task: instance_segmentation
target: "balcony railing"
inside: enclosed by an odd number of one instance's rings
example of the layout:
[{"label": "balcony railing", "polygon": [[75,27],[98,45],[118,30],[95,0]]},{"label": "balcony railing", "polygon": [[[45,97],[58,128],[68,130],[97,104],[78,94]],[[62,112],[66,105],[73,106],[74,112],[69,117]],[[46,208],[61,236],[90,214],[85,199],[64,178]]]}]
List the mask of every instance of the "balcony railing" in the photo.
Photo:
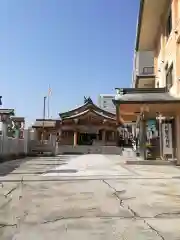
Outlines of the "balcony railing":
[{"label": "balcony railing", "polygon": [[154,74],[154,67],[144,67],[142,73],[140,74],[145,75],[150,75]]}]

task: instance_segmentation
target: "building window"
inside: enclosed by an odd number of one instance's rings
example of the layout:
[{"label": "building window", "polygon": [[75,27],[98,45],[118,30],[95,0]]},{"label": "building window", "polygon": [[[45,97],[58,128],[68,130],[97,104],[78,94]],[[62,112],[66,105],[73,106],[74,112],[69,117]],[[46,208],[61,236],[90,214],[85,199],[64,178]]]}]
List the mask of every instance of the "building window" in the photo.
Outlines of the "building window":
[{"label": "building window", "polygon": [[154,67],[144,67],[143,70],[143,74],[148,75],[149,74],[153,74],[154,72]]},{"label": "building window", "polygon": [[168,38],[172,30],[172,11],[171,8],[167,19],[166,26],[166,37]]},{"label": "building window", "polygon": [[173,83],[173,65],[172,65],[167,69],[166,70],[166,86],[168,90],[172,87]]}]

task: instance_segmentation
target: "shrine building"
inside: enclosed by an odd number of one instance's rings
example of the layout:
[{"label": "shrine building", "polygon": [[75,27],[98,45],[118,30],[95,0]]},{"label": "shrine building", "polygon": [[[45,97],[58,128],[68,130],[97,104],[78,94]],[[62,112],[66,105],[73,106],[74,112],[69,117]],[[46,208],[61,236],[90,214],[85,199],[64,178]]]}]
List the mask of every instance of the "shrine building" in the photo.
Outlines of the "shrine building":
[{"label": "shrine building", "polygon": [[52,135],[56,135],[58,141],[60,145],[110,145],[115,146],[117,143],[118,134],[117,130],[116,115],[113,113],[104,110],[95,105],[92,100],[89,98],[87,98],[83,105],[63,113],[59,113],[59,119],[37,119],[32,127],[36,130],[37,136],[38,141],[42,138],[42,134],[45,140],[48,140]]}]

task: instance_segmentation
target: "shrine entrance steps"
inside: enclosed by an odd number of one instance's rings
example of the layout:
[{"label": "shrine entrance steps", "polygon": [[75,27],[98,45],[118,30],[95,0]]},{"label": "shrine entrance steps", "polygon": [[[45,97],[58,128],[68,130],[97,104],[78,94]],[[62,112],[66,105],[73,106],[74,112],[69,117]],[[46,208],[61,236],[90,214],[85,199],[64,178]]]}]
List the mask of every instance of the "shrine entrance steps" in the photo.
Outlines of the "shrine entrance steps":
[{"label": "shrine entrance steps", "polygon": [[121,148],[117,146],[104,146],[80,145],[75,146],[67,145],[60,145],[58,148],[58,154],[114,154],[121,155],[122,153],[122,148]]}]

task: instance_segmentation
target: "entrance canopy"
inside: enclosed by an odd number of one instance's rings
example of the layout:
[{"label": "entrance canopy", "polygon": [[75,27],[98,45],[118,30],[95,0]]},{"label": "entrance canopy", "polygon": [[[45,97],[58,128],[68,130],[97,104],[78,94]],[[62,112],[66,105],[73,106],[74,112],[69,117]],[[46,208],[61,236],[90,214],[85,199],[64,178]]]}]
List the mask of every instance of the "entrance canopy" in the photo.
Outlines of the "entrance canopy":
[{"label": "entrance canopy", "polygon": [[172,96],[169,92],[167,92],[165,88],[157,89],[130,89],[121,90],[121,94],[118,94],[113,102],[116,104],[119,113],[117,113],[118,121],[119,123],[123,123],[127,121],[136,121],[137,117],[143,112],[143,113],[147,113],[148,117],[149,118],[153,117],[152,118],[156,117],[159,113],[163,115],[164,116],[175,116],[178,111],[179,111],[180,105],[180,98],[176,98]]}]

